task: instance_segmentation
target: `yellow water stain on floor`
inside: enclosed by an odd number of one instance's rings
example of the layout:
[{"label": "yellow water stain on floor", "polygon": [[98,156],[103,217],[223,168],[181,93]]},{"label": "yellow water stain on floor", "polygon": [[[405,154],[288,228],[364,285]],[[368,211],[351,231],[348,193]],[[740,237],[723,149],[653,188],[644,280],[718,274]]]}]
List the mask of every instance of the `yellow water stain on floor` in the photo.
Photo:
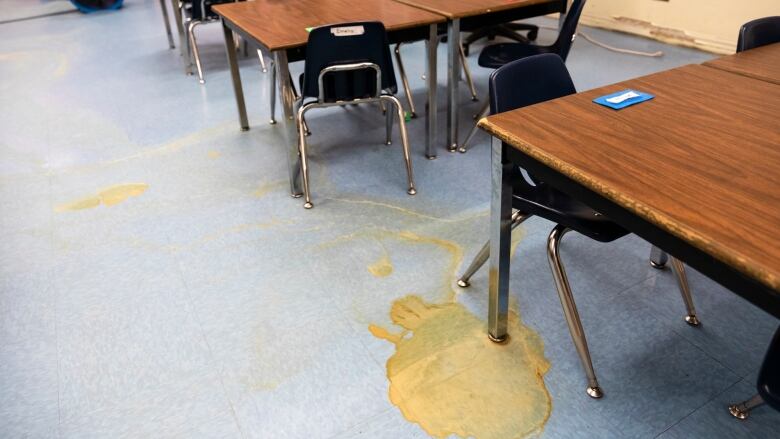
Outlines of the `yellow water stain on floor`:
[{"label": "yellow water stain on floor", "polygon": [[222,154],[218,151],[209,151],[208,153],[208,157],[212,159],[215,159],[220,157],[221,155]]},{"label": "yellow water stain on floor", "polygon": [[397,351],[387,361],[387,376],[390,382],[389,396],[392,403],[398,406],[405,418],[420,425],[427,433],[436,438],[446,438],[453,434],[462,438],[489,439],[510,439],[523,438],[542,432],[553,405],[542,378],[550,366],[544,355],[543,342],[539,336],[521,323],[516,313],[510,313],[509,326],[510,340],[503,344],[492,343],[486,335],[486,323],[468,311],[463,305],[452,302],[440,305],[426,303],[417,296],[407,296],[394,302],[390,315],[393,322],[404,329],[396,335],[386,329],[374,325],[368,326],[371,333],[394,344]]},{"label": "yellow water stain on floor", "polygon": [[148,189],[148,185],[143,183],[134,183],[130,184],[123,184],[109,187],[92,196],[59,205],[55,209],[56,212],[74,211],[95,208],[102,204],[106,206],[112,206],[125,202],[128,198],[140,196]]},{"label": "yellow water stain on floor", "polygon": [[274,190],[282,188],[286,182],[285,180],[278,180],[280,181],[275,181],[263,183],[254,191],[253,195],[258,198],[263,197]]},{"label": "yellow water stain on floor", "polygon": [[392,262],[386,252],[381,258],[367,267],[368,270],[374,277],[381,278],[389,276],[393,271],[393,266]]}]

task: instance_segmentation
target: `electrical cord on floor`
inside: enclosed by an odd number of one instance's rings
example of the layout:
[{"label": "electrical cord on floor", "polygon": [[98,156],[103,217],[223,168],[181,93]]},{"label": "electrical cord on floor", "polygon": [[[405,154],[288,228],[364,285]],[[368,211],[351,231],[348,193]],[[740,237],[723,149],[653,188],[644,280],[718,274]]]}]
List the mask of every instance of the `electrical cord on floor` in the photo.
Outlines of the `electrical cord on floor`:
[{"label": "electrical cord on floor", "polygon": [[[632,55],[650,57],[660,57],[664,56],[664,51],[648,52],[638,51],[611,46],[595,39],[584,32],[581,31],[576,33],[589,42],[597,46],[613,52]],[[539,26],[540,28],[558,31],[558,27],[548,26]]]}]

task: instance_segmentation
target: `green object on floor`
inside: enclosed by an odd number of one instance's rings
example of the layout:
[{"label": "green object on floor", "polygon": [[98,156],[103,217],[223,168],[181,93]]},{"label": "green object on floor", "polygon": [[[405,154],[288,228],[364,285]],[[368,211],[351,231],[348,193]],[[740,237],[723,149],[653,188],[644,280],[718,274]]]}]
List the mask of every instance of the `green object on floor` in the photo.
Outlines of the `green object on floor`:
[{"label": "green object on floor", "polygon": [[412,116],[410,112],[405,112],[404,115],[405,115],[404,120],[405,118],[405,122],[410,122],[412,118]]}]

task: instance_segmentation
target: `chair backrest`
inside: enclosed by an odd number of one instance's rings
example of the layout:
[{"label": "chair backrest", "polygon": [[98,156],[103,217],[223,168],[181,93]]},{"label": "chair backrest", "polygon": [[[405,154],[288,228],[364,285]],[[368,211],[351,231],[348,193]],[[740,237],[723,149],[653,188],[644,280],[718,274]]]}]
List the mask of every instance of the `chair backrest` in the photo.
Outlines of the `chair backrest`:
[{"label": "chair backrest", "polygon": [[754,48],[774,43],[780,42],[780,16],[774,16],[757,19],[749,22],[741,26],[737,47],[737,53]]},{"label": "chair backrest", "polygon": [[221,4],[237,2],[242,0],[184,0],[184,4],[191,3],[191,16],[193,20],[200,21],[212,20],[218,18],[218,15],[211,10],[212,6]]},{"label": "chair backrest", "polygon": [[[396,81],[385,26],[380,22],[354,22],[317,27],[310,32],[306,52],[305,71],[302,88],[303,97],[320,97],[319,76],[321,71],[328,67],[348,64],[371,63],[379,67],[381,74],[381,89],[396,92]],[[323,82],[322,96],[326,102],[372,97],[382,91],[376,89],[376,70],[369,68],[358,70],[326,73]]]},{"label": "chair backrest", "polygon": [[[555,54],[548,53],[523,58],[509,63],[496,70],[491,74],[489,82],[490,109],[492,115],[513,110],[569,95],[576,93],[575,87],[568,71],[561,57]],[[529,173],[533,184],[522,178],[516,178],[514,185],[538,186],[543,183]]]},{"label": "chair backrest", "polygon": [[557,54],[565,61],[567,58],[571,48],[572,43],[576,36],[576,32],[578,25],[586,0],[574,0],[564,19],[563,25],[561,27],[558,37],[552,46],[553,52]]},{"label": "chair backrest", "polygon": [[511,62],[494,71],[490,77],[489,86],[491,114],[495,114],[505,112],[576,93],[576,90],[568,71],[561,57],[555,54],[547,54],[535,55]]}]

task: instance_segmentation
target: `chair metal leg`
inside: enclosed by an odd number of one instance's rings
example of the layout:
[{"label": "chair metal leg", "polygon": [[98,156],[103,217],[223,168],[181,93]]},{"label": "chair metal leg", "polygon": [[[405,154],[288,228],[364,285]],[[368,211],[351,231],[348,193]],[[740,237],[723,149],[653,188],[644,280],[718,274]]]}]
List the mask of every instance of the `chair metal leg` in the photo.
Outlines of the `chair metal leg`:
[{"label": "chair metal leg", "polygon": [[169,47],[171,49],[175,49],[175,45],[173,37],[172,32],[168,10],[166,6],[166,0],[160,0],[160,5],[162,10],[162,14],[166,30]]},{"label": "chair metal leg", "polygon": [[257,53],[261,67],[261,69],[263,73],[267,73],[267,69],[263,53],[262,52],[260,49],[257,49]]},{"label": "chair metal leg", "polygon": [[397,43],[394,50],[395,56],[407,101],[409,106],[409,111],[412,118],[416,118],[416,112],[412,95],[408,79],[403,62],[400,51],[401,45],[403,43]]},{"label": "chair metal leg", "polygon": [[194,58],[200,84],[204,84],[205,82],[203,75],[199,52],[194,31],[195,29],[201,22],[196,20],[192,20],[188,26],[189,34],[190,44]]},{"label": "chair metal leg", "polygon": [[569,230],[565,226],[557,225],[548,236],[548,258],[566,320],[575,346],[577,350],[588,380],[587,394],[593,398],[601,398],[603,394],[596,377],[584,332],[572,293],[560,255],[560,243],[562,238]]},{"label": "chair metal leg", "polygon": [[[480,250],[472,262],[464,273],[457,281],[458,286],[462,288],[466,288],[470,286],[470,278],[488,261],[490,254],[490,241],[488,241]],[[511,229],[513,230],[527,219],[532,216],[520,211],[518,211],[512,214],[512,219]]]},{"label": "chair metal leg", "polygon": [[[404,118],[404,111],[400,102],[395,96],[384,95],[380,98],[385,101],[394,106],[399,119],[399,128],[401,139],[404,159],[407,172],[408,188],[407,192],[409,195],[413,195],[417,194],[414,182],[413,171],[411,161],[410,151],[407,131]],[[388,107],[388,113],[391,111]]]},{"label": "chair metal leg", "polygon": [[[461,145],[458,149],[460,153],[466,153],[468,150],[468,144],[476,134],[478,131],[478,127],[476,123],[475,123]],[[490,111],[489,98],[488,98],[477,116],[477,121],[489,115]]]},{"label": "chair metal leg", "polygon": [[664,269],[668,261],[668,254],[659,248],[654,245],[651,250],[650,263],[653,268],[659,269]]},{"label": "chair metal leg", "polygon": [[392,131],[394,119],[394,112],[386,110],[383,103],[382,107],[385,115],[386,121],[386,145],[392,145]]},{"label": "chair metal leg", "polygon": [[[270,115],[270,124],[273,125],[277,123],[275,116],[276,110],[276,103],[277,99],[276,95],[277,83],[277,70],[275,64],[271,60],[271,75],[269,83]],[[262,58],[262,54],[260,54],[261,60]]]},{"label": "chair metal leg", "polygon": [[465,78],[469,87],[472,101],[478,101],[477,93],[470,70],[462,44],[459,45],[460,53],[460,57],[464,75],[465,73]]},{"label": "chair metal leg", "polygon": [[697,317],[688,283],[684,265],[681,261],[674,257],[671,257],[671,265],[677,280],[678,284],[684,303],[686,307],[687,313],[684,319],[690,326],[699,326],[700,322]]},{"label": "chair metal leg", "polygon": [[299,151],[303,181],[304,198],[305,198],[304,208],[310,209],[314,206],[311,201],[309,185],[309,176],[307,150],[306,138],[304,124],[303,124],[305,112],[310,108],[303,104],[296,113],[296,125],[298,132],[298,139]]},{"label": "chair metal leg", "polygon": [[730,405],[728,409],[731,415],[740,420],[744,420],[748,418],[751,411],[753,409],[764,404],[763,398],[758,394],[757,394],[748,400],[738,404]]}]

